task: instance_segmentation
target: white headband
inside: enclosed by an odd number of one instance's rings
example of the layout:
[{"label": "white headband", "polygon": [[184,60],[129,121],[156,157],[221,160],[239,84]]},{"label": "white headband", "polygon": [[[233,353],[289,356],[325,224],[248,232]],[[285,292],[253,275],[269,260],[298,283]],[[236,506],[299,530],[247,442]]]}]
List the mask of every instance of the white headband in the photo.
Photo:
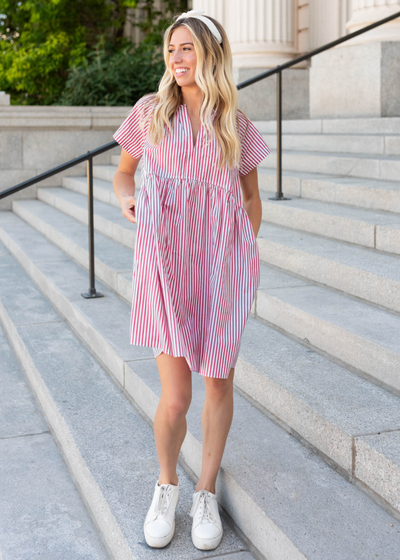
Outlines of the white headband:
[{"label": "white headband", "polygon": [[216,38],[221,45],[222,41],[222,38],[217,28],[213,22],[208,18],[205,16],[200,15],[203,14],[205,10],[191,10],[191,11],[184,13],[183,13],[178,17],[176,21],[182,18],[190,17],[194,17],[199,19],[205,23]]}]

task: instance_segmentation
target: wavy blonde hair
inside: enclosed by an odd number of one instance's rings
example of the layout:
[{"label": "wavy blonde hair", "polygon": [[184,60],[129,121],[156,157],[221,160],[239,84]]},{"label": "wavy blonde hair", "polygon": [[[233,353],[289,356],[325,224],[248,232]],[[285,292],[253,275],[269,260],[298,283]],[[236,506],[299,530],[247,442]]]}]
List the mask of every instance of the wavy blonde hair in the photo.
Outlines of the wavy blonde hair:
[{"label": "wavy blonde hair", "polygon": [[[228,38],[225,31],[220,23],[212,17],[207,16],[217,28],[222,38],[221,45],[206,24],[196,17],[181,18],[168,27],[164,34],[163,51],[166,68],[164,74],[159,82],[158,91],[143,96],[142,117],[147,112],[147,117],[142,120],[142,127],[151,118],[148,134],[149,143],[158,144],[164,137],[166,124],[170,133],[173,129],[174,117],[179,107],[183,102],[181,88],[177,83],[169,64],[169,46],[173,32],[180,26],[186,27],[190,31],[193,41],[197,59],[195,74],[195,81],[203,93],[200,114],[201,123],[212,139],[215,134],[221,148],[220,169],[227,166],[231,169],[240,165],[241,143],[237,121],[238,115],[238,97],[237,88],[234,82],[232,68],[232,54]],[[216,111],[213,125],[212,118],[212,109]],[[245,114],[241,111],[247,122],[246,135],[248,124],[248,120]],[[150,107],[152,111],[145,111]]]}]

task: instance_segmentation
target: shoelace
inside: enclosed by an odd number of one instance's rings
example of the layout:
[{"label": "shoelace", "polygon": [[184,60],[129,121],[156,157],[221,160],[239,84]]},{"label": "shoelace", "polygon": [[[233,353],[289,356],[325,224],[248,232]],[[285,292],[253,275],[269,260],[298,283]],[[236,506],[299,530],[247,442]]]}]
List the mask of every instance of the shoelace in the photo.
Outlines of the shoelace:
[{"label": "shoelace", "polygon": [[158,502],[155,508],[153,515],[153,519],[155,519],[159,516],[164,517],[167,512],[169,506],[171,502],[172,489],[171,485],[161,485]]},{"label": "shoelace", "polygon": [[206,515],[208,522],[214,523],[216,520],[210,508],[208,491],[204,490],[201,490],[195,502],[192,507],[191,515],[193,516],[197,510],[198,513],[197,518],[198,522],[202,522]]}]

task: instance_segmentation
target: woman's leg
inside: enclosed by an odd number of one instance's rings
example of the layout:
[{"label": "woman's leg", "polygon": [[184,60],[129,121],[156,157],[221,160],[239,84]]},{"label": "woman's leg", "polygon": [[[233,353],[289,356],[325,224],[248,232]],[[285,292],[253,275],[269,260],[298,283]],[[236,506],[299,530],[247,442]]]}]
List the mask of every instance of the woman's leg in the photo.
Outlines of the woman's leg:
[{"label": "woman's leg", "polygon": [[202,417],[203,437],[202,460],[202,469],[200,478],[196,486],[196,492],[203,489],[215,494],[215,489],[216,481],[226,442],[231,425],[233,416],[233,386],[234,368],[231,368],[228,379],[223,379],[204,377],[206,394]]},{"label": "woman's leg", "polygon": [[157,453],[160,466],[159,484],[169,484],[178,485],[178,480],[176,470],[179,453],[187,431],[186,414],[190,405],[192,394],[192,382],[191,371],[184,357],[175,357],[162,353],[156,357],[156,361],[161,381],[162,391],[154,421],[154,430]]}]

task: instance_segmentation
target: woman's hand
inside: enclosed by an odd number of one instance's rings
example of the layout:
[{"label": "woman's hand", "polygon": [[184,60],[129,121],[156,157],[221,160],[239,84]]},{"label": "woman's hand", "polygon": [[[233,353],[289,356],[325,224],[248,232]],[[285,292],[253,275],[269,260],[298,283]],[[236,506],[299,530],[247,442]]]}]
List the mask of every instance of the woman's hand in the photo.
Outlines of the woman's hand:
[{"label": "woman's hand", "polygon": [[133,223],[136,223],[136,198],[133,196],[120,196],[119,200],[121,207],[123,216]]},{"label": "woman's hand", "polygon": [[136,212],[135,183],[134,177],[140,159],[135,159],[130,156],[129,153],[122,149],[118,168],[113,178],[113,188],[121,207],[123,216],[133,223],[136,223]]}]

